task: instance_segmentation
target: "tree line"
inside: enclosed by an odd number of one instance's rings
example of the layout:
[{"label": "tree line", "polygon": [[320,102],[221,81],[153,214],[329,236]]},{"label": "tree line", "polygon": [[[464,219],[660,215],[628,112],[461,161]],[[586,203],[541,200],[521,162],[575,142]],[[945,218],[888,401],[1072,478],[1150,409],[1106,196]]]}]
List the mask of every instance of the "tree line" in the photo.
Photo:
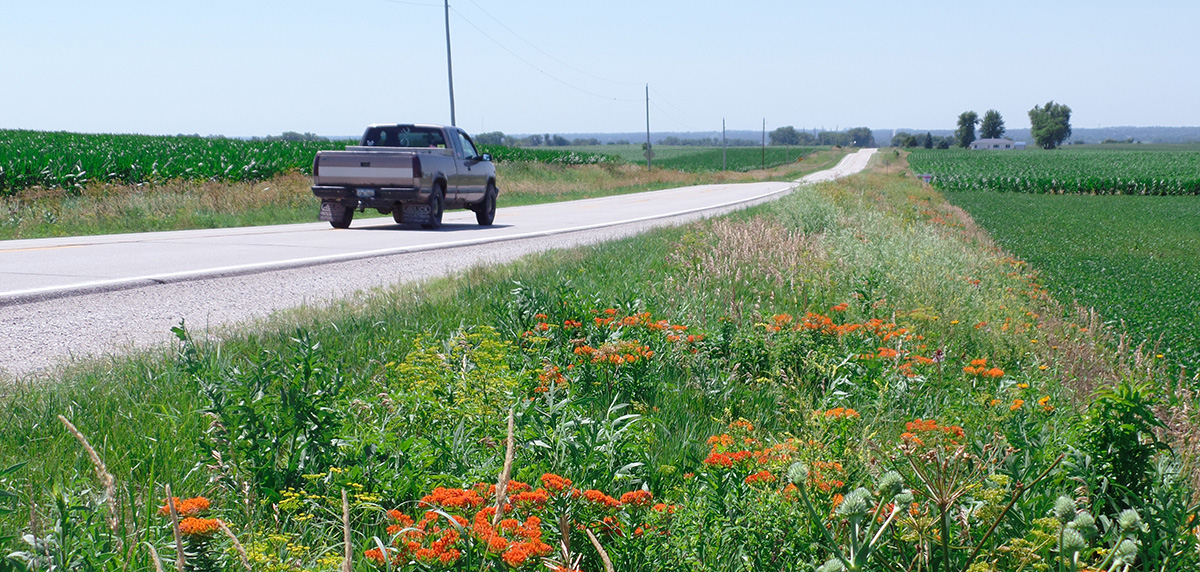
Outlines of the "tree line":
[{"label": "tree line", "polygon": [[769,132],[769,139],[770,145],[777,146],[785,145],[800,146],[840,146],[863,147],[874,147],[876,143],[871,129],[866,127],[859,127],[848,129],[844,131],[822,131],[815,134],[804,131],[798,131],[792,126],[784,126]]},{"label": "tree line", "polygon": [[[1051,100],[1045,106],[1035,105],[1028,113],[1031,124],[1031,134],[1037,144],[1044,149],[1053,149],[1061,145],[1071,134],[1070,118],[1071,110],[1067,105],[1058,103]],[[987,111],[981,120],[975,111],[965,111],[958,116],[954,139],[957,146],[964,148],[968,147],[976,140],[975,126],[980,125],[980,139],[1002,138],[1006,130],[1002,116],[997,110],[992,109]]]}]

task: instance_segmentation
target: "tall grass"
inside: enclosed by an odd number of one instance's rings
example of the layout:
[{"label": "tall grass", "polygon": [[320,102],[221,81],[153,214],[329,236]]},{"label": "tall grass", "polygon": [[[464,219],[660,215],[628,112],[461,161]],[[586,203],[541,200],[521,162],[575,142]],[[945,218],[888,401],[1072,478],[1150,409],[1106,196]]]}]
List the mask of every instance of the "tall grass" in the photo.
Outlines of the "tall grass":
[{"label": "tall grass", "polygon": [[[128,497],[121,509],[156,506],[166,482],[176,491],[209,495],[245,545],[251,561],[327,569],[338,565],[323,556],[342,553],[341,490],[350,491],[355,570],[375,569],[362,551],[387,548],[382,509],[421,516],[416,502],[435,488],[495,482],[504,458],[505,410],[516,412],[514,479],[535,484],[544,473],[563,475],[580,488],[617,494],[643,487],[665,506],[661,518],[639,512],[633,500],[614,510],[560,498],[542,509],[544,538],[572,546],[556,565],[578,554],[587,569],[600,569],[600,552],[572,522],[591,531],[620,570],[810,570],[861,540],[852,530],[859,508],[905,507],[886,542],[856,553],[897,568],[966,569],[973,561],[919,531],[952,513],[969,516],[941,534],[956,546],[980,546],[982,560],[1012,566],[1059,565],[1052,538],[1077,519],[1045,520],[1060,492],[1081,497],[1089,514],[1108,515],[1127,497],[1098,485],[1113,480],[1097,460],[1112,449],[1151,454],[1163,469],[1137,506],[1157,535],[1112,528],[1090,537],[1081,558],[1094,565],[1130,534],[1172,555],[1141,554],[1168,569],[1186,570],[1199,556],[1188,540],[1186,488],[1169,468],[1178,457],[1145,449],[1154,438],[1132,408],[1155,405],[1153,396],[1138,389],[1124,402],[1100,396],[1106,410],[1131,414],[1134,439],[1113,434],[1105,445],[1084,439],[1108,422],[1089,413],[1090,390],[1063,361],[1085,353],[1108,379],[1151,380],[1162,372],[1125,363],[1105,332],[1072,321],[1021,262],[1007,256],[934,192],[898,175],[872,174],[800,191],[778,201],[724,217],[607,244],[540,254],[503,267],[473,269],[457,277],[377,291],[325,307],[297,309],[220,339],[184,333],[176,349],[78,366],[53,383],[15,385],[1,405],[0,466],[29,460],[21,475],[0,482],[45,512],[54,490],[34,475],[49,475],[86,500],[92,467],[54,417],[61,413],[87,435]],[[937,460],[966,496],[938,500],[923,492],[923,473],[904,461],[909,454]],[[459,544],[480,568],[501,569],[499,554],[473,553],[478,531]],[[909,497],[881,485],[888,470],[896,470]],[[27,511],[0,517],[8,528],[26,530]],[[161,527],[143,534],[169,552]],[[448,504],[433,504],[446,513],[473,517]],[[147,567],[144,554],[124,561]]]}]

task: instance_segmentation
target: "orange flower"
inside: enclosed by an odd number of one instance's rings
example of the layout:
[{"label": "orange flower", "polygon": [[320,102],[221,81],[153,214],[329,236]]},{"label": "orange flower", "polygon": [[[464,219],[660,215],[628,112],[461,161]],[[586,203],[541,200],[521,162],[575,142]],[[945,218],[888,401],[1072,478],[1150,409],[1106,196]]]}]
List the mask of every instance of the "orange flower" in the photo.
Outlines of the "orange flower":
[{"label": "orange flower", "polygon": [[983,376],[993,378],[998,378],[1003,377],[1004,371],[999,368],[994,367],[982,373]]},{"label": "orange flower", "polygon": [[186,536],[210,536],[220,528],[220,521],[217,519],[204,519],[193,517],[188,517],[179,522],[180,532]]},{"label": "orange flower", "polygon": [[654,497],[649,491],[641,490],[635,490],[623,494],[620,499],[620,503],[630,506],[637,507],[649,506]]},{"label": "orange flower", "polygon": [[561,492],[566,489],[569,489],[572,485],[572,481],[558,475],[551,473],[546,473],[542,475],[541,480],[543,485],[547,489],[554,492]]},{"label": "orange flower", "polygon": [[[198,516],[210,508],[210,501],[204,497],[197,497],[181,500],[177,497],[171,497],[174,502],[177,514],[181,517],[193,517]],[[168,516],[170,513],[169,505],[164,501],[165,504],[158,510],[160,516]]]},{"label": "orange flower", "polygon": [[745,484],[750,485],[761,483],[768,483],[773,482],[777,479],[770,471],[764,470],[747,476],[744,480]]},{"label": "orange flower", "polygon": [[1016,411],[1024,405],[1025,401],[1022,399],[1015,399],[1010,407],[1009,406],[1010,411]]}]

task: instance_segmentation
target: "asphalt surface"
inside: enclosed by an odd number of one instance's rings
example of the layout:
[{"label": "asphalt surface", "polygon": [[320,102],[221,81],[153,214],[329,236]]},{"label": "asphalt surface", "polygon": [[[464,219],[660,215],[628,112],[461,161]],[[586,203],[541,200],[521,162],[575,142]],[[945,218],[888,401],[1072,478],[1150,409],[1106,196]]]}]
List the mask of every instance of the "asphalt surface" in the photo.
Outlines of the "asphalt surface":
[{"label": "asphalt surface", "polygon": [[323,223],[47,239],[0,241],[0,377],[37,377],[71,361],[135,351],[171,341],[170,328],[185,320],[194,333],[216,335],[225,327],[268,317],[280,311],[306,305],[320,306],[374,288],[446,275],[476,266],[506,262],[534,252],[597,243],[636,234],[658,226],[682,223],[778,198],[800,184],[830,180],[863,170],[873,149],[845,157],[834,169],[815,173],[793,183],[770,182],[733,185],[709,185],[577,201],[499,209],[493,227],[478,227],[471,212],[447,212],[442,230],[426,231],[395,224],[390,217],[356,220],[349,230],[336,230]]}]

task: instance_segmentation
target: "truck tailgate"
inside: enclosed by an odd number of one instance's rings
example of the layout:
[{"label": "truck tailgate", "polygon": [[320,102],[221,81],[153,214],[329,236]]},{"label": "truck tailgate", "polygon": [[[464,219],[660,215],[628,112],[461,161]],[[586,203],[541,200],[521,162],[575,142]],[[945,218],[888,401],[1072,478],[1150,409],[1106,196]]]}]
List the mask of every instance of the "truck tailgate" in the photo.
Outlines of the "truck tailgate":
[{"label": "truck tailgate", "polygon": [[347,151],[323,151],[317,155],[314,183],[319,186],[373,187],[414,187],[418,184],[413,169],[414,157],[412,153],[396,152]]}]

